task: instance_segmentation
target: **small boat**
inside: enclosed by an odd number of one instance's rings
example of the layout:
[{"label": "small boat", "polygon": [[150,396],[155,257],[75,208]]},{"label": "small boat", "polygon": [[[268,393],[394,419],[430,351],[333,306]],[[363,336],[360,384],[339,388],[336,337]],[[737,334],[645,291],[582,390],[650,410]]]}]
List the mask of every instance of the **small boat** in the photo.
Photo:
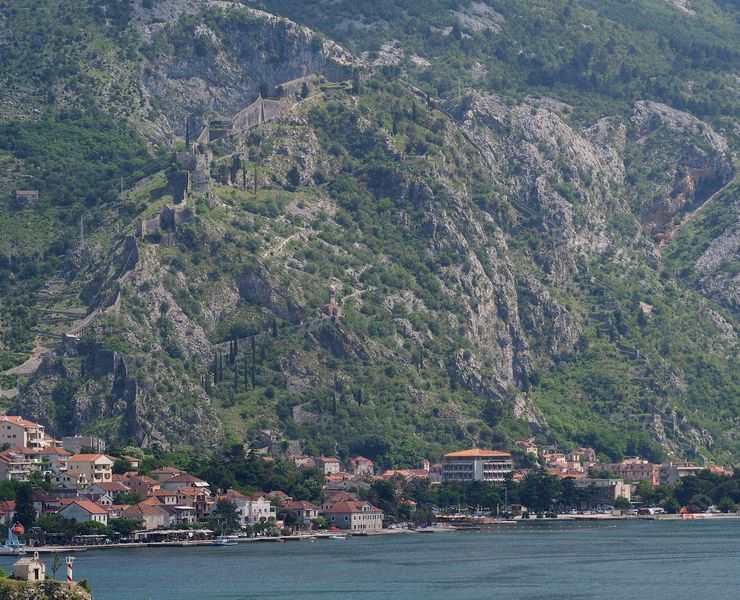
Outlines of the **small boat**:
[{"label": "small boat", "polygon": [[238,544],[238,537],[234,535],[227,535],[225,536],[218,536],[213,540],[212,545],[215,546],[233,546]]},{"label": "small boat", "polygon": [[26,544],[19,540],[18,535],[22,535],[25,530],[21,524],[17,523],[8,528],[6,540],[4,545],[0,546],[0,555],[5,555],[12,554],[16,555],[25,554]]},{"label": "small boat", "polygon": [[344,535],[331,535],[327,537],[329,538],[327,539],[334,540],[346,540],[348,536]]}]

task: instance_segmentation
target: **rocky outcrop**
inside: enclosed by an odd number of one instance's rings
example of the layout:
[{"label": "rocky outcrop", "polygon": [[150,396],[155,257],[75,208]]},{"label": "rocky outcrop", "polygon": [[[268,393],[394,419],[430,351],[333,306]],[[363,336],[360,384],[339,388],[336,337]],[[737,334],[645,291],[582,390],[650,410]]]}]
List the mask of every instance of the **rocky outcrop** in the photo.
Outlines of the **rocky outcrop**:
[{"label": "rocky outcrop", "polygon": [[740,274],[737,267],[740,262],[740,199],[736,198],[732,204],[732,209],[735,215],[735,221],[718,237],[713,240],[699,258],[694,267],[694,271],[699,278],[699,283],[702,289],[710,296],[718,299],[736,314],[740,311]]},{"label": "rocky outcrop", "polygon": [[657,239],[662,239],[675,223],[676,218],[686,211],[694,210],[734,177],[735,170],[731,154],[726,141],[707,124],[688,114],[656,102],[643,101],[637,103],[632,120],[630,135],[634,150],[628,168],[628,181],[635,184],[632,191],[634,195],[633,204],[639,212],[641,221]]},{"label": "rocky outcrop", "polygon": [[625,175],[620,155],[624,143],[625,127],[616,119],[603,119],[587,130],[578,130],[569,125],[558,112],[567,109],[565,105],[534,99],[512,106],[496,96],[476,94],[470,97],[458,116],[461,127],[478,150],[482,159],[502,188],[502,194],[523,219],[535,220],[552,245],[546,268],[553,282],[565,282],[576,270],[575,258],[579,255],[604,252],[613,242],[609,218],[619,205],[615,191],[621,187]]},{"label": "rocky outcrop", "polygon": [[[139,30],[152,41],[151,60],[142,75],[142,86],[147,98],[156,98],[170,130],[180,135],[184,134],[186,120],[193,114],[213,113],[232,116],[252,102],[262,90],[309,75],[320,75],[331,81],[349,80],[358,65],[354,58],[338,45],[320,37],[310,30],[285,19],[233,2],[194,3],[183,0],[166,0],[158,3],[155,12],[138,11]],[[207,24],[183,19],[183,15],[191,15],[200,9],[208,11],[211,16]]]}]

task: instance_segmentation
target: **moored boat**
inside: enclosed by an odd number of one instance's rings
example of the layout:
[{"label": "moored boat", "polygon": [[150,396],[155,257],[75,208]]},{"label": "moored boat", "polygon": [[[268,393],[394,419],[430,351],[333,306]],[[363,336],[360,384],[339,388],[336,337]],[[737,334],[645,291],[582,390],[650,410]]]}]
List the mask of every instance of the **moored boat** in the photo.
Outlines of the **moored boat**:
[{"label": "moored boat", "polygon": [[227,535],[225,536],[218,536],[213,540],[212,545],[217,546],[232,546],[238,544],[238,537],[234,535]]}]

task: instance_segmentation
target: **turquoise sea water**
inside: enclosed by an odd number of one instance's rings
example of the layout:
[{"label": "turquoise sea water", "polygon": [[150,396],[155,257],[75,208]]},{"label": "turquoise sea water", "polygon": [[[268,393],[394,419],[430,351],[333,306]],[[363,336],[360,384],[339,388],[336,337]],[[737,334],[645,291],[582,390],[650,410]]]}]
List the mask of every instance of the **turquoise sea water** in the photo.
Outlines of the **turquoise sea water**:
[{"label": "turquoise sea water", "polygon": [[[336,541],[242,544],[235,547],[212,547],[97,551],[77,554],[75,579],[86,577],[93,585],[95,600],[153,600],[330,599],[375,600],[385,599],[422,600],[447,599],[565,600],[622,599],[679,600],[683,599],[736,600],[740,597],[740,520],[695,522],[544,523],[506,526],[477,532],[360,538]],[[3,557],[0,566],[7,569],[13,560]]]}]

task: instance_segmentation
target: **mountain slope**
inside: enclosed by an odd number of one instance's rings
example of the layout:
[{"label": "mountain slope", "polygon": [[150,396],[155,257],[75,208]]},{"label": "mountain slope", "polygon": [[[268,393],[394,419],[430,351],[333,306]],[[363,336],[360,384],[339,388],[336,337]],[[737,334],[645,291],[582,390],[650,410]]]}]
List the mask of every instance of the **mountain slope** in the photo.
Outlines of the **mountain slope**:
[{"label": "mountain slope", "polygon": [[[528,48],[530,19],[551,19],[538,51],[579,24],[591,43],[608,18],[637,37],[623,16],[579,2],[568,16],[554,4],[448,2],[432,17],[432,8],[378,5],[349,23],[343,17],[355,4],[337,3],[330,20],[322,2],[309,3],[302,18],[368,53],[361,59],[306,28],[235,4],[173,1],[133,6],[107,40],[137,57],[120,60],[131,77],[137,109],[121,113],[108,96],[95,101],[105,110],[127,115],[125,124],[169,150],[124,182],[127,191],[84,202],[76,193],[69,206],[89,222],[84,246],[70,242],[77,220],[68,216],[65,246],[49,253],[43,271],[30,277],[11,263],[14,250],[5,247],[4,286],[17,288],[3,303],[6,348],[22,353],[38,328],[42,359],[32,374],[5,373],[3,388],[19,387],[12,407],[62,433],[85,430],[151,445],[214,445],[230,437],[255,440],[258,428],[273,428],[309,452],[358,452],[392,465],[412,465],[425,455],[463,444],[504,445],[531,432],[561,443],[589,444],[610,457],[702,455],[733,462],[738,454],[737,304],[728,280],[737,251],[734,134],[725,135],[733,113],[724,93],[699,118],[677,109],[679,93],[650,94],[651,102],[635,98],[638,82],[607,100],[610,79],[598,77],[598,44],[583,73],[574,61],[556,67],[574,77],[541,81],[556,66],[519,60],[505,85],[487,77],[466,80],[463,95],[450,83],[449,65],[477,62],[491,75],[512,62],[497,52],[496,35]],[[710,73],[696,86],[724,77],[722,52],[737,52],[725,41],[735,25],[725,16],[702,66]],[[30,160],[15,145],[4,147],[8,163],[17,162],[8,184],[17,185]],[[41,208],[6,207],[6,214],[41,220],[51,214],[42,194]],[[686,35],[722,14],[718,4],[707,8]],[[89,314],[75,324],[65,319],[76,306]],[[342,314],[329,319],[332,288]],[[526,12],[525,26],[513,25],[515,11]],[[15,112],[15,121],[30,128],[29,115]],[[20,317],[11,312],[24,303],[32,312]],[[280,3],[285,15],[296,16],[291,3]],[[699,68],[682,60],[675,72]],[[641,78],[653,67],[637,64]]]}]

